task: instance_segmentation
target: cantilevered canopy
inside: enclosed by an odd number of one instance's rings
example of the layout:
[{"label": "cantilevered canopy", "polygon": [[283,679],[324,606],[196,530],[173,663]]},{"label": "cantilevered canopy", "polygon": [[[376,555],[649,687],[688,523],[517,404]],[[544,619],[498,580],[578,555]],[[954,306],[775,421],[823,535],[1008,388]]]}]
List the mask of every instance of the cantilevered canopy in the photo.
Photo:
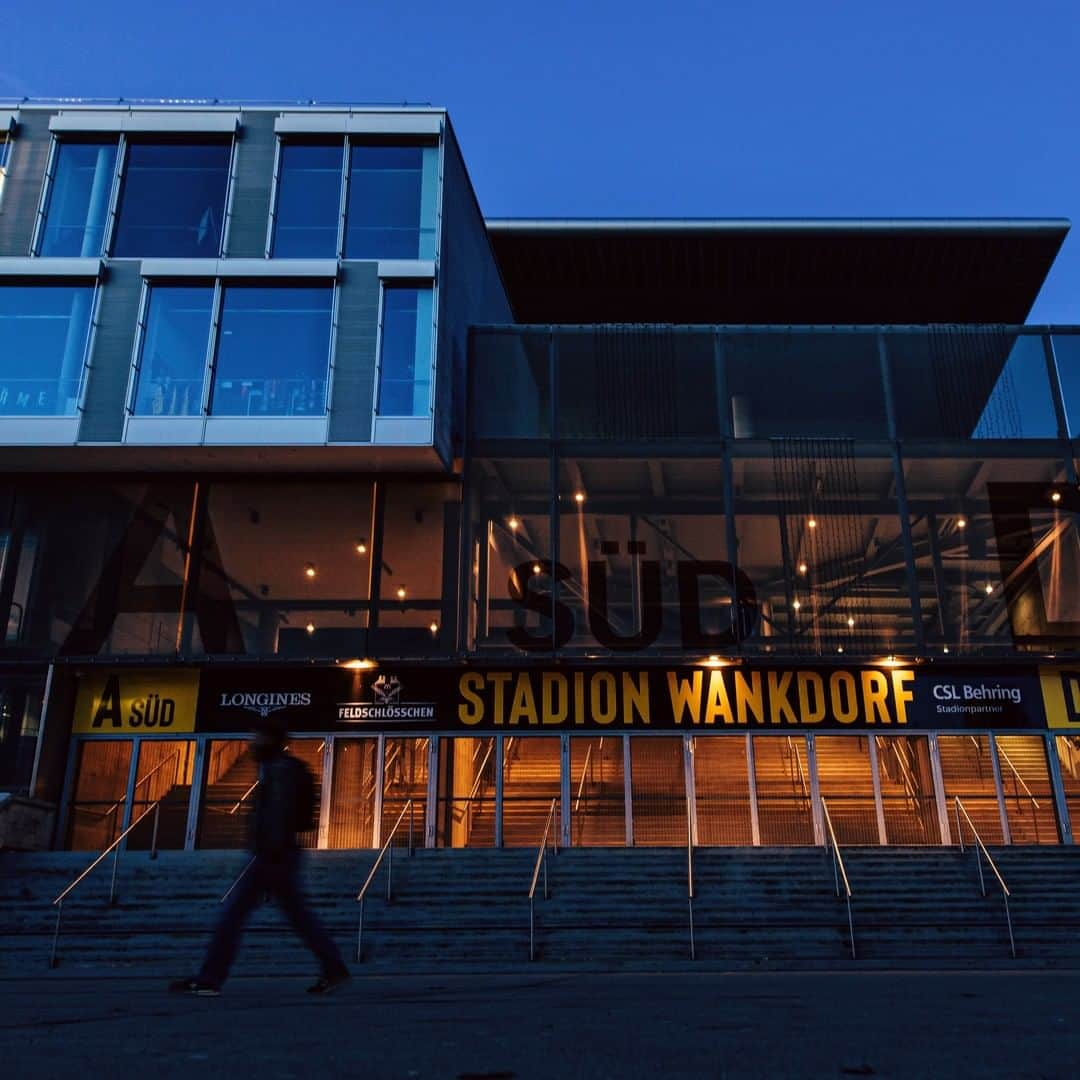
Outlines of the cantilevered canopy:
[{"label": "cantilevered canopy", "polygon": [[1023,323],[1070,226],[1064,219],[688,220],[497,220],[486,223],[518,323],[864,324]]}]

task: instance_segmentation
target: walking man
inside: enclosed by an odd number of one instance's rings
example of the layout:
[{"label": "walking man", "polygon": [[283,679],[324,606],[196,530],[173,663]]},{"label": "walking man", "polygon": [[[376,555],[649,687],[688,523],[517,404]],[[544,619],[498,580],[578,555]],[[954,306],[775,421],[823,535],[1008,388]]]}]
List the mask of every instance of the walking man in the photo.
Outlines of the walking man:
[{"label": "walking man", "polygon": [[336,946],[304,900],[300,877],[300,854],[296,833],[312,827],[315,807],[314,782],[304,763],[285,752],[285,731],[270,717],[257,724],[252,752],[260,766],[259,781],[256,789],[252,833],[253,858],[226,901],[198,976],[171,982],[169,991],[200,996],[217,996],[227,976],[237,951],[242,926],[264,893],[272,896],[321,965],[321,976],[307,991],[320,995],[334,991],[350,977]]}]

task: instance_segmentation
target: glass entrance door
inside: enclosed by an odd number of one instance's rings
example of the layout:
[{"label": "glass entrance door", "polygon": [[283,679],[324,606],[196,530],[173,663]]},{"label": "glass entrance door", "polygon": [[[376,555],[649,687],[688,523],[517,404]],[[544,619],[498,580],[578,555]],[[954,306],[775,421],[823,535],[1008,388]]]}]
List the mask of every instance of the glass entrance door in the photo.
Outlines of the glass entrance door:
[{"label": "glass entrance door", "polygon": [[497,776],[496,742],[494,737],[447,737],[438,741],[438,797],[436,811],[436,844],[441,847],[489,847],[495,844],[496,785]]},{"label": "glass entrance door", "polygon": [[[503,757],[502,843],[505,847],[536,846],[541,842],[553,799],[558,799],[561,792],[561,740],[557,737],[516,736],[504,739]],[[557,832],[561,825],[558,811],[552,827]]]},{"label": "glass entrance door", "polygon": [[815,746],[819,788],[840,845],[875,845],[880,842],[869,740],[866,736],[840,735],[819,735],[815,737]]},{"label": "glass entrance door", "polygon": [[697,827],[697,844],[702,845],[750,845],[753,841],[750,800],[746,736],[717,735],[696,737],[693,741],[693,753]]},{"label": "glass entrance door", "polygon": [[633,839],[635,846],[678,846],[687,842],[687,804],[685,780],[685,759],[682,737],[631,736],[631,792],[633,823]]},{"label": "glass entrance door", "polygon": [[805,736],[786,736],[754,735],[753,740],[754,764],[761,838],[762,845],[813,845],[814,839],[811,787],[806,740]]},{"label": "glass entrance door", "polygon": [[[185,844],[195,756],[195,741],[190,739],[155,739],[138,740],[136,774],[133,795],[131,821],[134,822],[158,801],[157,847],[167,850],[182,850]],[[154,814],[149,813],[129,835],[126,842],[129,849],[148,850],[154,841]]]},{"label": "glass entrance door", "polygon": [[332,784],[327,845],[331,848],[370,848],[374,846],[375,836],[378,748],[378,738],[342,738],[334,740]]},{"label": "glass entrance door", "polygon": [[890,736],[876,736],[878,771],[887,842],[891,845],[937,845],[941,843],[941,830],[938,818],[930,756],[929,739],[925,736]]},{"label": "glass entrance door", "polygon": [[1010,837],[1013,844],[1055,844],[1060,841],[1044,738],[1038,735],[995,736]]},{"label": "glass entrance door", "polygon": [[103,850],[121,833],[133,747],[131,739],[85,740],[78,744],[72,800],[69,805],[67,846],[73,850]]},{"label": "glass entrance door", "polygon": [[572,846],[624,846],[626,841],[625,818],[624,753],[622,736],[591,737],[573,736],[570,740],[570,824],[570,838]]}]

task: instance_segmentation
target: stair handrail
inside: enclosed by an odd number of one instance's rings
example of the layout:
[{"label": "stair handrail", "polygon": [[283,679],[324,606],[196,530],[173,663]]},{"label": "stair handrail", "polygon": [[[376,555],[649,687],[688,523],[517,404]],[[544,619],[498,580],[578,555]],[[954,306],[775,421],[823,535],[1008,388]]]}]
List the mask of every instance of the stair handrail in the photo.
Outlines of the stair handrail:
[{"label": "stair handrail", "polygon": [[[132,789],[132,805],[136,802],[134,796],[141,786],[166,764],[181,753],[181,749],[177,748],[167,757],[144,776],[141,780],[137,781]],[[127,803],[127,795],[112,804],[109,808],[98,815],[99,820],[103,820]],[[82,812],[86,812],[84,808],[78,807]]]},{"label": "stair handrail", "polygon": [[547,854],[549,834],[554,855],[558,855],[558,838],[557,829],[552,833],[552,826],[559,800],[553,797],[549,808],[541,841],[538,849],[528,893],[529,905],[529,961],[535,960],[535,896],[542,869],[543,877],[543,894],[545,900],[550,896],[547,866]]},{"label": "stair handrail", "polygon": [[113,852],[114,857],[108,905],[113,906],[116,901],[118,868],[121,845],[128,835],[150,815],[154,815],[153,830],[149,858],[156,860],[161,798],[149,806],[80,873],[56,897],[51,904],[57,908],[57,914],[49,962],[49,967],[54,969],[57,965],[58,944],[61,928],[63,903],[72,892]]},{"label": "stair handrail", "polygon": [[256,779],[231,808],[228,812],[231,815],[235,815],[240,808],[257,788],[262,780]]},{"label": "stair handrail", "polygon": [[846,904],[850,947],[852,958],[856,959],[856,953],[851,902],[853,894],[827,804],[826,799],[822,796],[821,801],[824,820],[826,826],[825,843],[826,851],[832,855],[835,895],[839,898],[841,894],[840,887],[842,882],[844,890],[843,894]]},{"label": "stair handrail", "polygon": [[687,815],[687,878],[689,929],[689,953],[691,961],[696,959],[696,947],[694,914],[695,884],[693,854],[692,803],[689,794],[686,799]]},{"label": "stair handrail", "polygon": [[809,801],[810,795],[805,777],[801,760],[797,745],[791,736],[787,736],[787,741],[789,749],[794,756],[798,771],[799,780],[804,800]]},{"label": "stair handrail", "polygon": [[1015,942],[1009,904],[1010,891],[995,862],[988,851],[966,808],[959,797],[954,796],[954,805],[956,816],[958,841],[961,854],[965,852],[961,815],[966,820],[976,842],[974,846],[981,892],[982,896],[986,897],[986,889],[980,854],[985,857],[1001,888],[1008,929],[1011,957],[1016,958]]},{"label": "stair handrail", "polygon": [[356,958],[358,962],[362,962],[362,943],[364,904],[367,893],[384,858],[388,858],[388,870],[386,888],[386,900],[391,901],[392,895],[393,841],[404,819],[408,814],[408,849],[410,857],[415,854],[413,816],[414,800],[410,798],[400,812],[369,873],[356,898],[360,906],[358,920],[357,949]]},{"label": "stair handrail", "polygon": [[1003,760],[1010,770],[1032,804],[1034,809],[1039,809],[1039,802],[1009,757],[1006,751],[995,741],[995,745],[998,753],[999,759]]},{"label": "stair handrail", "polygon": [[589,766],[590,764],[593,751],[593,746],[591,743],[588,748],[583,766],[580,780],[577,789],[573,810],[575,814],[578,812],[582,798]]},{"label": "stair handrail", "polygon": [[884,741],[891,751],[899,767],[906,794],[913,804],[918,805],[919,797],[915,789],[914,778],[909,766],[900,752],[895,739],[881,736],[876,736],[879,742]]}]

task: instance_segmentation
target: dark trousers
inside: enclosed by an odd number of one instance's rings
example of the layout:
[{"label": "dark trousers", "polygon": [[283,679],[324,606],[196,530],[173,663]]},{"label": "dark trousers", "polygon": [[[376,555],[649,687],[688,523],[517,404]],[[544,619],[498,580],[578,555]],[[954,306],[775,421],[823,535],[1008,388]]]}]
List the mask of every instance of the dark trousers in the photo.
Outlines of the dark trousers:
[{"label": "dark trousers", "polygon": [[258,854],[226,900],[198,977],[218,987],[225,981],[236,954],[243,925],[263,894],[268,893],[276,900],[291,925],[319,960],[323,976],[331,977],[343,973],[346,969],[338,949],[305,901],[302,891],[299,870],[299,852],[292,852],[273,859]]}]

